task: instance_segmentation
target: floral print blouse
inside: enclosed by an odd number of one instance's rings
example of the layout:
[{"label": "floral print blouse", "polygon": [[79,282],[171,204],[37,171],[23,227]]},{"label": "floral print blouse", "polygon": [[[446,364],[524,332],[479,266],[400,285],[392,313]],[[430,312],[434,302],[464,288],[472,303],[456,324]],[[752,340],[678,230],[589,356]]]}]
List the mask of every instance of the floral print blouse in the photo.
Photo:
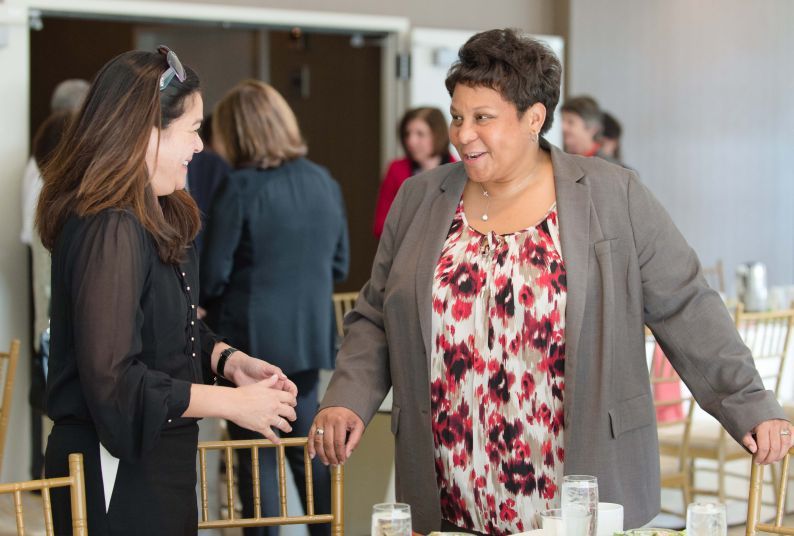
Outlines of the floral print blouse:
[{"label": "floral print blouse", "polygon": [[558,506],[563,473],[563,414],[565,338],[566,274],[561,254],[556,204],[538,225],[509,235],[483,234],[468,225],[461,200],[436,267],[433,288],[431,379],[432,426],[435,446],[435,462],[443,518],[460,527],[488,534],[511,534],[536,528],[539,511]]}]

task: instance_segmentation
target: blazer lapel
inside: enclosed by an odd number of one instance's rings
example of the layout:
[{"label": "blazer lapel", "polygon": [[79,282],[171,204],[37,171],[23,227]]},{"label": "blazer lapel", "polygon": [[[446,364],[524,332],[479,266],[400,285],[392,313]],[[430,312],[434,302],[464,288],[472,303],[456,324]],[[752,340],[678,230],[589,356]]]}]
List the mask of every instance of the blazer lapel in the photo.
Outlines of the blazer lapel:
[{"label": "blazer lapel", "polygon": [[574,396],[579,337],[582,329],[587,291],[587,284],[589,253],[591,200],[589,186],[578,181],[584,176],[584,172],[576,163],[575,159],[551,145],[552,162],[554,170],[561,245],[567,280],[566,322],[565,389],[564,409],[566,426],[570,425],[570,413]]},{"label": "blazer lapel", "polygon": [[428,369],[429,373],[430,364],[432,328],[432,288],[434,272],[456,210],[466,183],[466,175],[462,164],[457,164],[440,185],[438,195],[431,201],[422,240],[417,257],[416,276],[416,298],[422,338],[424,343]]}]

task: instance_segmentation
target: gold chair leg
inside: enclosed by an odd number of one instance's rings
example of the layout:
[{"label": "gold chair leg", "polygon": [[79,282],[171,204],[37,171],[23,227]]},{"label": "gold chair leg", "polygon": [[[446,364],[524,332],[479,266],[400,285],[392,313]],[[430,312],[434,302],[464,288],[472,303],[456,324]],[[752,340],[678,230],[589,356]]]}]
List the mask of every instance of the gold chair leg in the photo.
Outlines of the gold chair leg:
[{"label": "gold chair leg", "polygon": [[751,467],[750,488],[748,502],[746,532],[746,536],[756,536],[756,525],[758,521],[763,483],[763,466],[755,464],[751,460]]}]

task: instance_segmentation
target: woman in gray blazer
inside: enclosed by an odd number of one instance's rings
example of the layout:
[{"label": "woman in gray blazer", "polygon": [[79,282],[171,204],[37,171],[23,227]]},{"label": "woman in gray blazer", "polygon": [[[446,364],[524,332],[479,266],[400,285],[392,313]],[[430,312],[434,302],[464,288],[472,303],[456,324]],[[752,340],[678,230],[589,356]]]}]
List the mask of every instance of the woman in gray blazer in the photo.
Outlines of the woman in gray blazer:
[{"label": "woman in gray blazer", "polygon": [[791,444],[791,428],[771,391],[766,391],[719,295],[706,285],[698,259],[661,206],[631,171],[598,159],[564,154],[541,138],[549,129],[559,96],[561,65],[546,45],[507,29],[477,33],[462,47],[445,83],[451,96],[451,140],[463,159],[406,181],[389,214],[370,277],[346,323],[347,332],[337,359],[337,368],[309,435],[313,451],[327,463],[344,463],[391,386],[394,390],[392,429],[396,440],[396,498],[411,505],[415,532],[444,529],[501,535],[531,529],[540,510],[558,505],[563,474],[597,475],[601,499],[624,504],[626,527],[641,526],[658,512],[660,502],[658,445],[643,333],[646,323],[702,407],[714,416],[764,464],[779,459]]}]

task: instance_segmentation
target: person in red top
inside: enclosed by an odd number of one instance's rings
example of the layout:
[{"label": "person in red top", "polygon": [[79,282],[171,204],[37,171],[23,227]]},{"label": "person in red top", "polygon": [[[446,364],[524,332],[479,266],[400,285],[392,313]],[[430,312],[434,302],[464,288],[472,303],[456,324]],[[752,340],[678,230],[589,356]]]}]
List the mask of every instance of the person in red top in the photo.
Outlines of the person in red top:
[{"label": "person in red top", "polygon": [[430,170],[442,164],[457,161],[449,152],[449,135],[445,117],[439,109],[432,107],[419,107],[407,111],[401,120],[398,130],[405,157],[394,160],[390,163],[380,188],[377,201],[373,229],[374,235],[379,239],[382,233],[385,219],[401,185],[410,177],[422,171]]}]

